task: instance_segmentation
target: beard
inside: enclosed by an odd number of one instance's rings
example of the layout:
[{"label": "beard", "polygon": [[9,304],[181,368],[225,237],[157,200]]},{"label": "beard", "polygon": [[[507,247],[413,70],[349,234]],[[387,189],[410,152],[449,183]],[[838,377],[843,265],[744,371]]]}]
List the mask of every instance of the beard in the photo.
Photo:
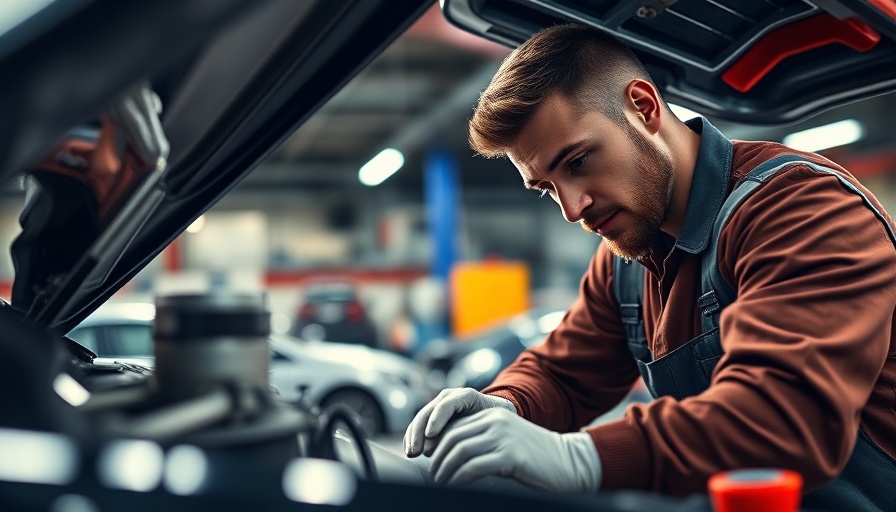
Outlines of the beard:
[{"label": "beard", "polygon": [[634,186],[630,204],[637,205],[637,210],[619,206],[605,208],[600,211],[590,211],[583,215],[581,225],[585,230],[596,234],[596,223],[615,211],[628,214],[634,221],[634,225],[617,236],[601,235],[611,252],[627,260],[639,260],[649,256],[658,239],[670,205],[674,179],[673,165],[670,157],[657,148],[632,126],[625,121],[624,127],[638,151],[637,166],[641,171]]}]

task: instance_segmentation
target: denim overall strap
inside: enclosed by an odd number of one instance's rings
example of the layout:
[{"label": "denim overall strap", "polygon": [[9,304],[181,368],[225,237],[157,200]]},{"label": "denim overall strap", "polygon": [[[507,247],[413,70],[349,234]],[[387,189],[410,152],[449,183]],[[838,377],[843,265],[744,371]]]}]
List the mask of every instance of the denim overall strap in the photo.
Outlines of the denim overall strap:
[{"label": "denim overall strap", "polygon": [[614,255],[614,276],[613,291],[618,303],[628,348],[637,361],[646,362],[651,361],[652,357],[647,345],[643,324],[642,305],[642,296],[645,272],[644,266]]},{"label": "denim overall strap", "polygon": [[729,304],[733,302],[736,297],[736,292],[722,277],[717,264],[717,247],[720,234],[730,215],[758,186],[789,163],[803,160],[798,155],[785,154],[771,159],[761,164],[752,170],[744,180],[737,184],[716,213],[715,220],[706,249],[702,257],[702,294],[698,300],[698,306],[701,310],[702,316],[702,329],[705,333],[718,326],[720,311]]},{"label": "denim overall strap", "polygon": [[[614,256],[614,271],[613,291],[618,303],[628,348],[634,358],[648,390],[654,398],[665,395],[669,395],[679,399],[698,394],[708,387],[712,372],[722,353],[718,328],[714,328],[659,359],[655,362],[648,346],[643,325],[642,300],[645,272],[643,265]],[[700,372],[694,373],[695,362]]]},{"label": "denim overall strap", "polygon": [[735,188],[724,202],[716,218],[710,240],[702,259],[702,295],[697,302],[703,314],[702,325],[704,333],[718,327],[720,311],[736,298],[736,292],[722,277],[717,264],[717,249],[719,236],[732,212],[761,185],[785,168],[795,163],[809,166],[818,173],[835,176],[846,189],[860,196],[865,204],[885,226],[892,242],[896,245],[896,233],[884,214],[876,208],[861,191],[841,174],[835,170],[806,161],[798,155],[784,154],[767,161],[753,169]]}]

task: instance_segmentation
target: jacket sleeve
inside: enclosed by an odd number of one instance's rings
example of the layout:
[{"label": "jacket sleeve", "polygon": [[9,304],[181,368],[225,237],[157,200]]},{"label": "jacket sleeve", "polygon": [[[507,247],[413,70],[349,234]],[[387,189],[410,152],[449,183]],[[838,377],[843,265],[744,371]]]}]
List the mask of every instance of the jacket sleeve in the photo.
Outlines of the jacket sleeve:
[{"label": "jacket sleeve", "polygon": [[578,297],[559,325],[542,344],[527,349],[483,391],[512,400],[521,416],[552,430],[565,432],[577,430],[621,401],[639,375],[625,339],[616,300],[612,293],[612,257],[602,243],[592,259],[588,269],[581,282]]},{"label": "jacket sleeve", "polygon": [[849,459],[860,425],[860,415],[890,351],[896,299],[896,252],[884,226],[856,194],[846,191],[835,177],[819,175],[804,166],[794,166],[763,185],[732,214],[719,242],[719,265],[724,277],[738,289],[738,297],[721,315],[721,341],[725,354],[714,370],[710,387],[704,393],[678,402],[666,396],[646,405],[632,405],[622,420],[588,429],[600,453],[604,471],[603,488],[638,488],[676,494],[705,492],[707,479],[716,472],[739,467],[775,467],[796,469],[804,476],[806,488],[814,488],[835,477]]}]

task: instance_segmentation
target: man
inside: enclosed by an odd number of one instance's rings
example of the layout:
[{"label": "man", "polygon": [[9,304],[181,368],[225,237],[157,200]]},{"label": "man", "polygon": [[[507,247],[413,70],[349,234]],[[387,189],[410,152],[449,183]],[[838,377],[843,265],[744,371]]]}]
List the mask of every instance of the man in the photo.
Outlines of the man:
[{"label": "man", "polygon": [[[472,147],[487,157],[506,156],[517,168],[526,187],[554,199],[565,218],[604,238],[581,282],[578,299],[544,344],[528,349],[481,394],[469,389],[445,390],[419,413],[404,435],[407,456],[432,455],[430,470],[437,482],[464,483],[489,475],[506,476],[539,488],[571,493],[629,488],[681,495],[705,491],[708,478],[719,471],[752,467],[791,468],[801,473],[812,498],[828,507],[873,510],[896,507],[896,493],[888,489],[896,479],[896,353],[894,346],[896,266],[892,221],[874,197],[842,168],[818,155],[798,153],[802,159],[835,171],[825,173],[806,163],[791,163],[760,185],[729,217],[716,243],[718,270],[737,295],[720,315],[719,355],[691,361],[686,369],[650,374],[651,365],[691,352],[701,333],[701,263],[720,204],[749,171],[777,156],[798,152],[775,143],[730,141],[701,117],[683,124],[672,115],[643,67],[624,45],[594,29],[569,24],[542,30],[509,55],[481,97],[469,127]],[[614,288],[614,254],[645,268],[642,315],[649,353],[638,363],[628,346]],[[639,376],[639,367],[651,377],[647,385],[660,395],[653,403],[630,405],[623,420],[579,430],[620,401]],[[705,379],[706,385],[691,394],[658,392],[682,384],[677,379]]]}]

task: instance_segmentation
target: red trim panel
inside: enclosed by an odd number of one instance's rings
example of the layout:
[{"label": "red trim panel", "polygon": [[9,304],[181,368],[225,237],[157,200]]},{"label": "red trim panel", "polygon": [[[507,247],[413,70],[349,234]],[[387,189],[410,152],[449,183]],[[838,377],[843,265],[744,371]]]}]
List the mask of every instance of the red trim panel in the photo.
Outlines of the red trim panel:
[{"label": "red trim panel", "polygon": [[896,19],[896,3],[892,0],[868,0],[868,3],[886,15],[892,18]]},{"label": "red trim panel", "polygon": [[722,80],[733,88],[741,92],[747,92],[780,62],[786,58],[832,43],[840,43],[860,52],[866,51],[875,46],[880,39],[880,34],[865,22],[855,18],[841,20],[827,14],[817,16],[796,22],[768,33],[739,58],[722,76]]},{"label": "red trim panel", "polygon": [[268,271],[265,275],[265,286],[301,285],[305,280],[334,279],[349,279],[357,283],[386,282],[402,282],[409,283],[428,275],[427,268],[409,267],[400,268],[375,269],[359,268],[343,268],[298,270],[286,271]]}]

